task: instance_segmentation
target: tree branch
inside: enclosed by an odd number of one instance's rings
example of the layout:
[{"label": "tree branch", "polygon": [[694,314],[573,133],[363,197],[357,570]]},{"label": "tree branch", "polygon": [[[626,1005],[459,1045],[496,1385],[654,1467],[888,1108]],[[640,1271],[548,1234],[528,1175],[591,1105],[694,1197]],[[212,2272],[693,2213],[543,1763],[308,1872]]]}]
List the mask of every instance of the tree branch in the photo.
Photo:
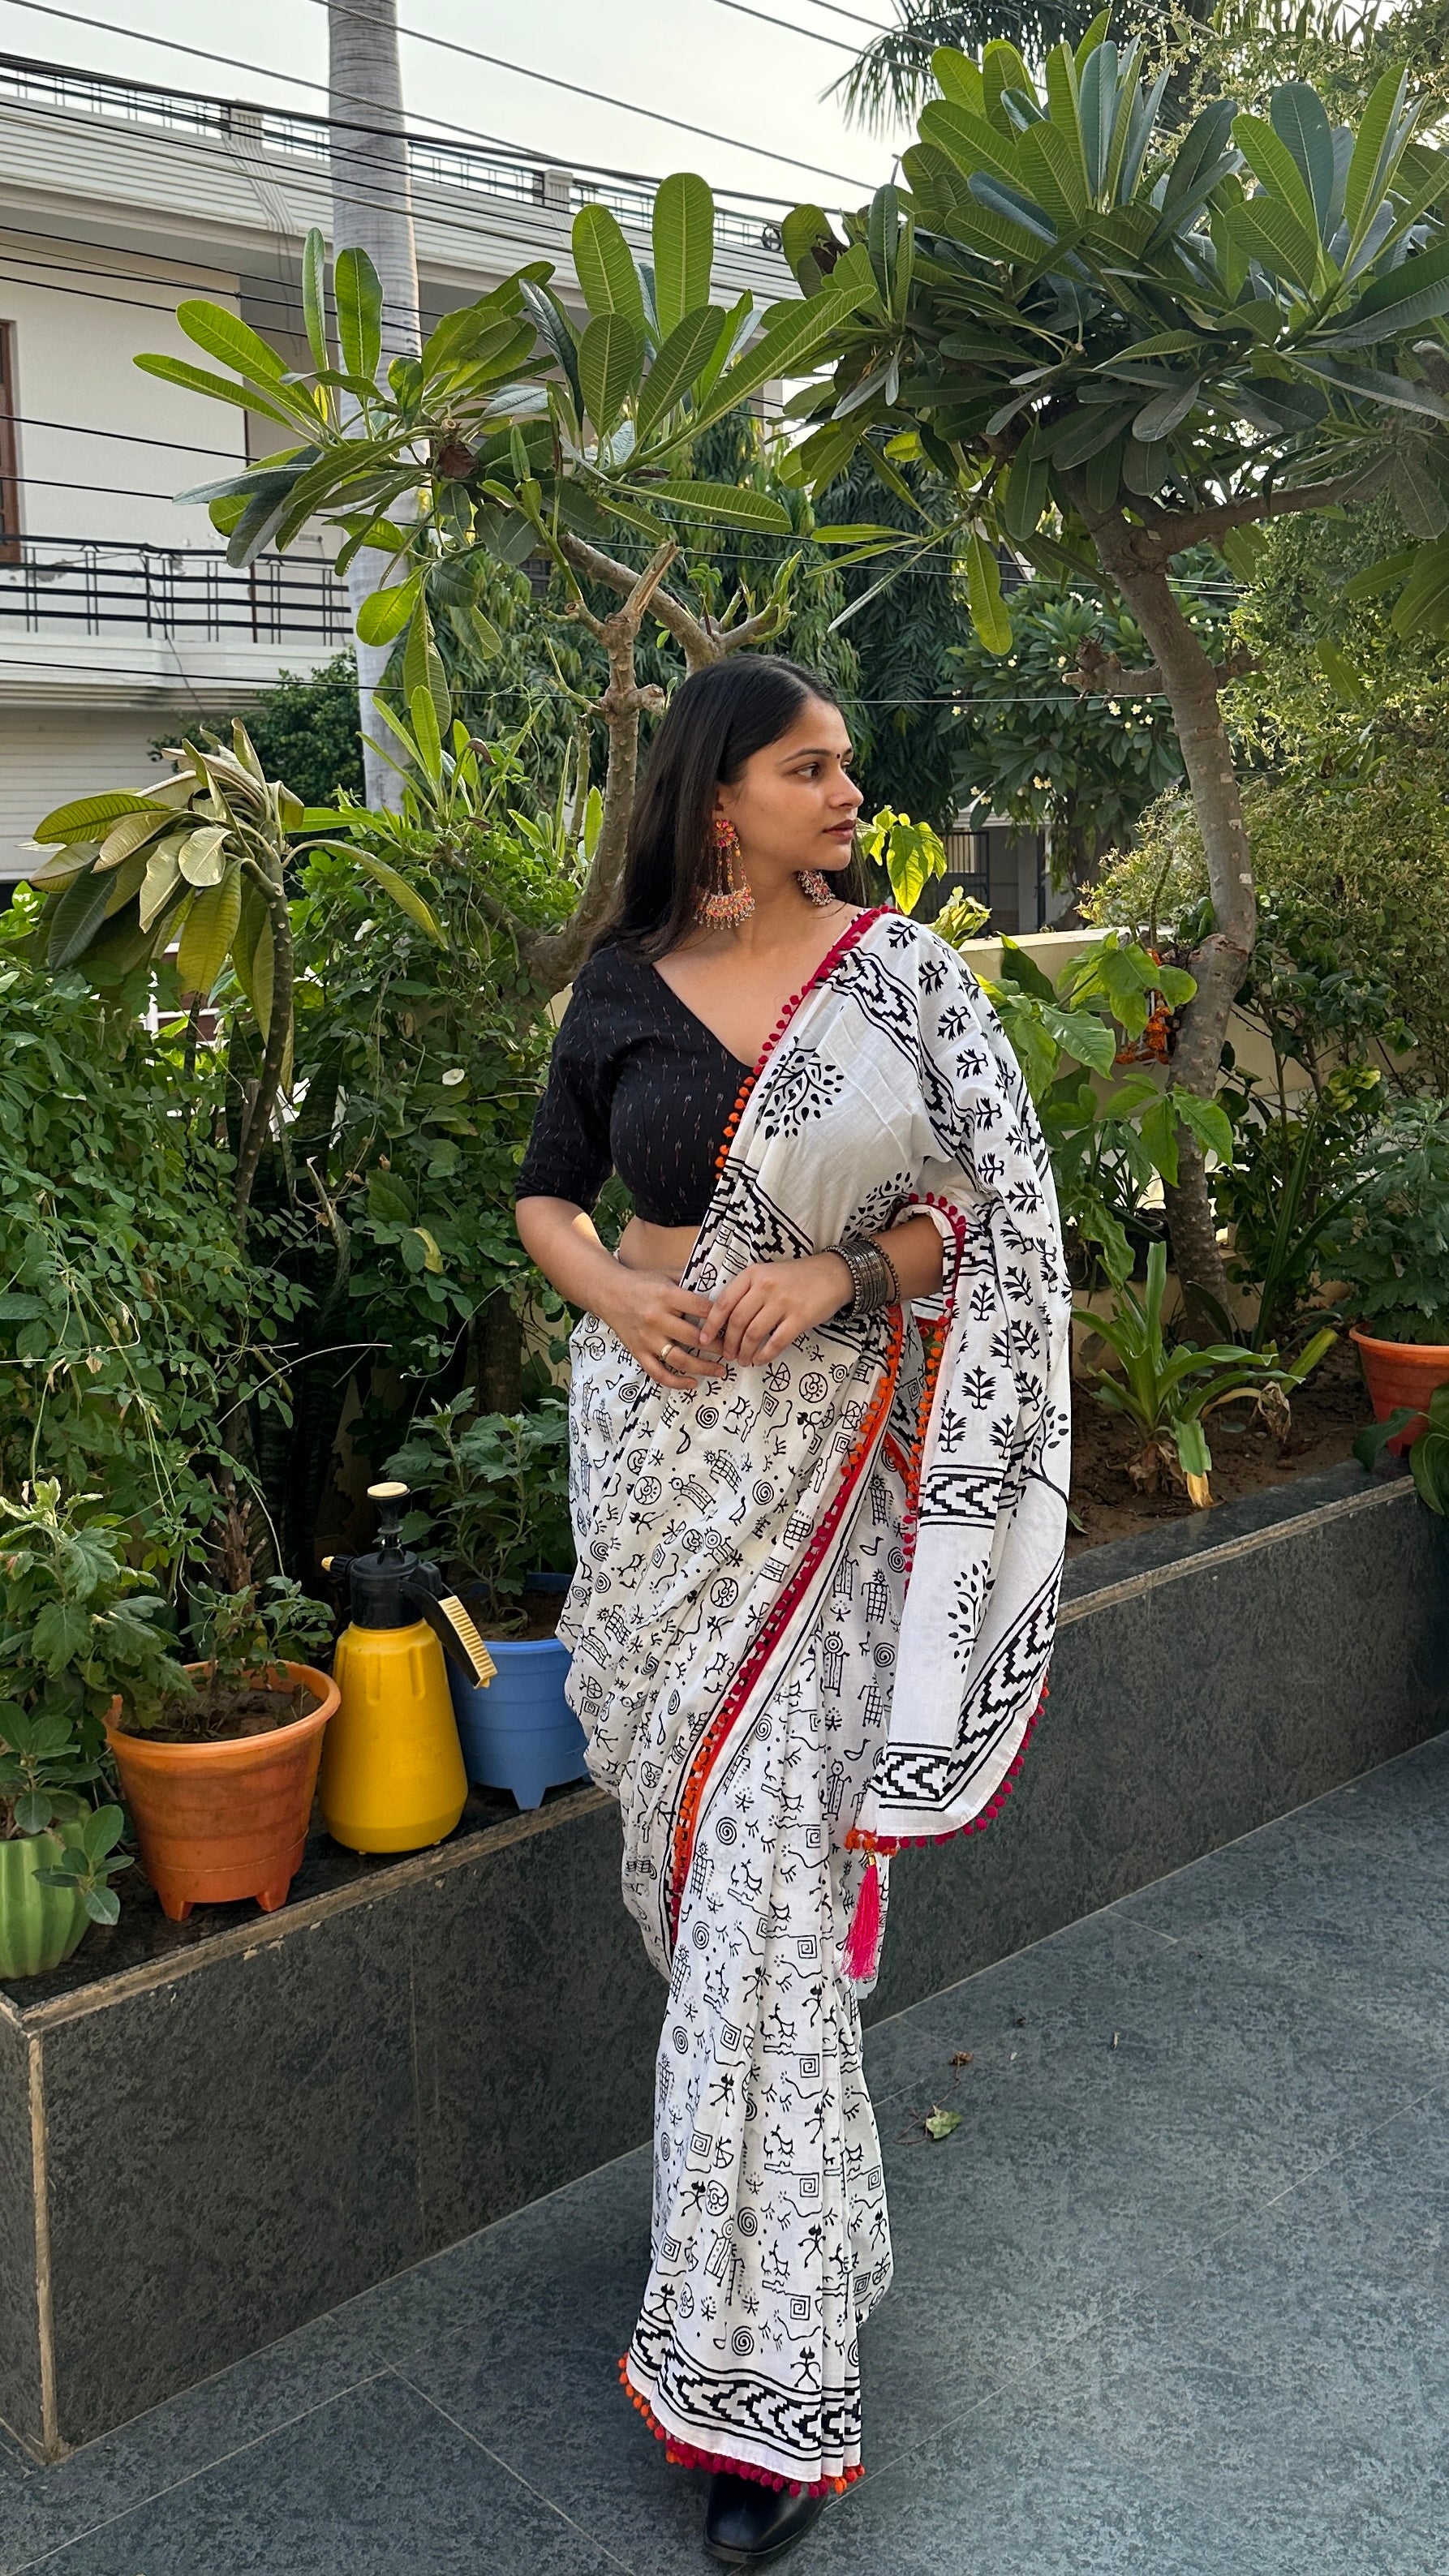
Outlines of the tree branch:
[{"label": "tree branch", "polygon": [[1329,481],[1253,495],[1190,512],[1171,512],[1146,499],[1140,504],[1147,534],[1158,542],[1149,549],[1137,543],[1144,563],[1163,560],[1240,526],[1258,523],[1305,510],[1323,510],[1372,488],[1388,468],[1377,460],[1368,467]]},{"label": "tree branch", "polygon": [[[779,603],[771,602],[735,626],[722,626],[707,614],[699,618],[672,592],[660,586],[652,601],[653,613],[681,647],[690,673],[713,665],[732,653],[778,632],[784,613]],[[566,530],[558,532],[559,549],[574,570],[628,597],[639,577],[636,572]],[[602,625],[589,618],[591,629],[602,642]]]},{"label": "tree branch", "polygon": [[[1085,695],[1145,697],[1171,695],[1167,679],[1156,666],[1127,671],[1116,654],[1107,651],[1092,637],[1079,644],[1076,670],[1067,674],[1067,684]],[[1222,663],[1212,667],[1215,683],[1220,688],[1260,667],[1259,659],[1245,647],[1235,647]]]},{"label": "tree branch", "polygon": [[608,730],[609,750],[603,821],[581,897],[569,921],[556,931],[525,935],[520,944],[524,962],[535,979],[553,993],[570,983],[613,908],[623,867],[637,779],[639,717],[662,710],[665,693],[653,684],[640,687],[634,666],[639,632],[647,612],[660,613],[660,583],[679,549],[672,538],[659,548],[642,573],[628,575],[629,588],[622,606],[602,623],[602,637],[609,660],[609,682],[596,707]]}]

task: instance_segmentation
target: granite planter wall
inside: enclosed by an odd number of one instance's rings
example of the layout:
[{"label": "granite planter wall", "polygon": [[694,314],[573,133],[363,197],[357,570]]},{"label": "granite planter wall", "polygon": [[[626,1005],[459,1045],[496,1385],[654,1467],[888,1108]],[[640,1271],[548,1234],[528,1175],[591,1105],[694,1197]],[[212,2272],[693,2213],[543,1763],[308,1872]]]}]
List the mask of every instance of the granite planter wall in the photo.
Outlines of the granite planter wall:
[{"label": "granite planter wall", "polygon": [[[618,1898],[618,1827],[612,1804],[587,1788],[555,1794],[532,1816],[478,1793],[449,1844],[403,1861],[361,1861],[316,1836],[285,1910],[200,1909],[187,1925],[167,1925],[144,1890],[130,1891],[120,1926],[48,1977],[0,1989],[0,2415],[33,2454],[50,2459],[646,2137],[662,1994]],[[876,2018],[899,2009],[1423,1740],[1449,1721],[1449,1529],[1421,1509],[1408,1482],[1375,1483],[1351,1467],[1083,1556],[1070,1567],[1050,1705],[1013,1798],[991,1831],[898,1863]]]}]

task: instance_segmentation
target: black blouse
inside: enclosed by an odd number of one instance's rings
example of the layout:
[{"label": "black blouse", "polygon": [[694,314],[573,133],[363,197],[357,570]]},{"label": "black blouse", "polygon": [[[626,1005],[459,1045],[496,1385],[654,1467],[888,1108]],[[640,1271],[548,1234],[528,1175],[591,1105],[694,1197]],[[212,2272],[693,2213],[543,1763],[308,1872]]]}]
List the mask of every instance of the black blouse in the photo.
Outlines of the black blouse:
[{"label": "black blouse", "polygon": [[702,1223],[714,1190],[717,1159],[731,1112],[750,1071],[675,994],[651,962],[614,945],[597,952],[580,972],[553,1047],[549,1076],[516,1185],[516,1197],[542,1194],[591,1209],[611,1169],[618,1172],[633,1196],[638,1215],[648,1222],[670,1226]]}]

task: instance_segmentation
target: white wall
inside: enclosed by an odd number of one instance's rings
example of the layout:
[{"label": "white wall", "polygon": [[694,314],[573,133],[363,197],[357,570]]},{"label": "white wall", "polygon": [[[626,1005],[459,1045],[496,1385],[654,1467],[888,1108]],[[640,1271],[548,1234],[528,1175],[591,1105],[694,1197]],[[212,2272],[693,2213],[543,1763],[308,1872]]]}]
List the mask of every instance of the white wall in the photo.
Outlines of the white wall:
[{"label": "white wall", "polygon": [[0,709],[0,881],[13,880],[41,862],[18,845],[32,837],[35,824],[48,812],[71,798],[120,786],[139,786],[168,774],[163,766],[152,762],[150,744],[166,730],[167,718],[155,709]]},{"label": "white wall", "polygon": [[[71,541],[91,537],[213,549],[219,542],[202,507],[176,508],[170,495],[193,484],[220,478],[245,455],[245,418],[240,410],[145,375],[132,364],[136,353],[153,349],[208,364],[174,321],[174,307],[189,293],[236,307],[237,277],[198,267],[191,275],[177,265],[122,252],[47,243],[0,230],[0,317],[14,324],[22,533]],[[142,441],[175,442],[175,447],[90,435],[92,429],[129,432]]]}]

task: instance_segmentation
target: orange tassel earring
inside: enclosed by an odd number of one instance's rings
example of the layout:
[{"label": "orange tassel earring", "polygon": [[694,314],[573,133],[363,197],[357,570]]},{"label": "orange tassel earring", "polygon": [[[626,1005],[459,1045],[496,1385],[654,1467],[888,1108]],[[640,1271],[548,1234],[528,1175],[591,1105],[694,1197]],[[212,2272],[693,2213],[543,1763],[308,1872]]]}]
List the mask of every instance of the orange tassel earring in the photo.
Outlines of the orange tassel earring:
[{"label": "orange tassel earring", "polygon": [[735,875],[740,846],[736,829],[725,815],[716,812],[713,825],[712,866],[713,884],[699,894],[695,909],[696,922],[703,928],[735,927],[755,912],[755,900],[748,883]]}]

